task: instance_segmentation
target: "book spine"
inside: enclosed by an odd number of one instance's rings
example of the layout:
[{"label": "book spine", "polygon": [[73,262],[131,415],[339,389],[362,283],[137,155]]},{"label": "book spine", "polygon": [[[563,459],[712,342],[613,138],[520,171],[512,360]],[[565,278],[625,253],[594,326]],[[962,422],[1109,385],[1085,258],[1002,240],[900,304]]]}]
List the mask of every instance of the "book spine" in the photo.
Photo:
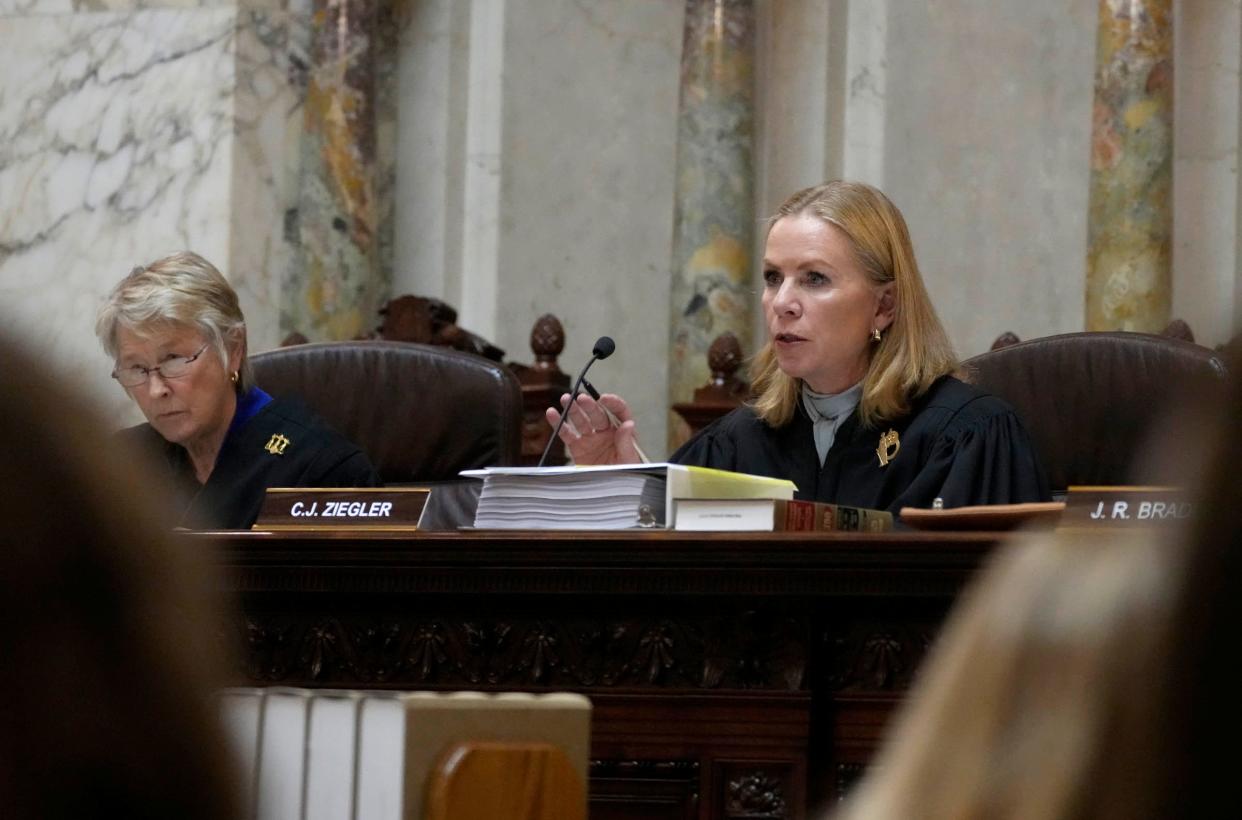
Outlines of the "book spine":
[{"label": "book spine", "polygon": [[779,501],[776,510],[776,529],[788,531],[832,531],[855,532],[879,532],[892,530],[892,514],[885,511],[799,500]]},{"label": "book spine", "polygon": [[775,529],[787,531],[812,531],[816,529],[816,506],[814,502],[794,500],[781,500],[776,503]]}]

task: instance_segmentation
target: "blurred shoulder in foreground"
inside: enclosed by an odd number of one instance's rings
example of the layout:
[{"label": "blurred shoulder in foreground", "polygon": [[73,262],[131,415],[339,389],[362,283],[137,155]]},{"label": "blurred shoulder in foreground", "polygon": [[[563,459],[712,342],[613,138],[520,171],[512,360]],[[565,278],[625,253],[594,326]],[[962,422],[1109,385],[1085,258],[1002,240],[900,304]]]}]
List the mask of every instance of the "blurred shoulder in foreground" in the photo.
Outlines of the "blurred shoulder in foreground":
[{"label": "blurred shoulder in foreground", "polygon": [[1179,469],[1197,502],[1198,514],[1187,530],[1099,531],[1030,536],[1001,550],[959,601],[874,764],[837,816],[851,820],[878,818],[1031,818],[1035,820],[1242,816],[1242,799],[1232,787],[1234,734],[1242,723],[1242,672],[1234,648],[1242,620],[1242,483],[1235,477],[1242,452],[1235,421],[1242,415],[1242,381],[1234,374],[1210,410],[1201,407],[1202,441],[1156,442],[1154,458],[1180,458]]},{"label": "blurred shoulder in foreground", "polygon": [[169,526],[157,516],[159,492],[135,473],[82,400],[47,377],[45,365],[0,338],[0,542],[0,658],[0,802],[6,818],[60,818],[98,816],[141,818],[230,818],[238,815],[223,740],[207,695],[220,684],[219,635],[208,566],[164,538]]}]

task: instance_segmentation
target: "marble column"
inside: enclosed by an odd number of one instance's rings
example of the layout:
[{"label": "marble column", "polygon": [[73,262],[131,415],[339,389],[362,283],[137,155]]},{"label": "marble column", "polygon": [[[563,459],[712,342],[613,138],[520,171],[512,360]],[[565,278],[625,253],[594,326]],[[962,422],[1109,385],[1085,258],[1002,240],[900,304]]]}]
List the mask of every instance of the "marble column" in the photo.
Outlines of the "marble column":
[{"label": "marble column", "polygon": [[[671,295],[669,405],[691,400],[694,390],[709,381],[707,351],[715,337],[732,330],[747,353],[751,352],[752,299],[755,287],[751,266],[755,226],[752,157],[755,19],[754,0],[686,0],[678,125]],[[686,436],[685,422],[670,412],[670,448]]]},{"label": "marble column", "polygon": [[1171,264],[1173,136],[1173,0],[1100,0],[1093,119],[1086,289],[1086,329],[1158,332],[1169,322],[1171,303]]},{"label": "marble column", "polygon": [[311,34],[310,67],[305,102],[297,217],[301,257],[290,274],[281,313],[281,329],[287,333],[299,331],[312,340],[349,339],[373,330],[380,304],[388,296],[390,275],[380,264],[381,209],[376,195],[380,184],[377,157],[376,70],[378,55],[378,0],[315,0]]}]

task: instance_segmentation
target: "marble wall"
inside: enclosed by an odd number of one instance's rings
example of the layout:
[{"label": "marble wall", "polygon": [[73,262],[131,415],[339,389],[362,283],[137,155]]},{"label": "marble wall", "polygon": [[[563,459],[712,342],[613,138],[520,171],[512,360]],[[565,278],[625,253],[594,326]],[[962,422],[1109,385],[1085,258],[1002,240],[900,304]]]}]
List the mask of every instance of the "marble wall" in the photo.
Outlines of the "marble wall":
[{"label": "marble wall", "polygon": [[672,254],[673,190],[683,6],[681,0],[614,0],[604,3],[557,0],[456,3],[445,0],[415,1],[402,36],[400,98],[423,101],[399,114],[396,263],[393,290],[439,296],[460,309],[460,324],[500,344],[515,360],[530,361],[529,334],[536,317],[550,311],[563,321],[568,339],[561,367],[574,373],[584,364],[598,335],[614,337],[618,352],[592,369],[592,382],[601,390],[621,393],[631,402],[646,450],[657,457],[665,440],[670,259]]},{"label": "marble wall", "polygon": [[255,349],[273,345],[276,333],[274,303],[289,249],[282,235],[282,220],[290,192],[285,157],[298,96],[292,15],[285,9],[190,3],[50,2],[11,0],[0,5],[0,313],[5,332],[25,339],[77,383],[98,397],[116,421],[136,418],[120,390],[107,377],[110,366],[93,337],[93,314],[103,294],[133,266],[181,248],[195,248],[226,271],[241,294]]},{"label": "marble wall", "polygon": [[[561,316],[570,339],[562,364],[575,371],[600,333],[615,336],[619,353],[597,367],[596,384],[630,397],[652,450],[664,441],[678,83],[684,0],[404,0],[391,8],[401,19],[400,45],[393,87],[378,90],[377,152],[396,153],[379,185],[395,183],[394,216],[381,215],[381,246],[392,246],[394,291],[440,296],[461,309],[461,322],[526,360],[529,326],[545,310]],[[255,350],[277,344],[284,279],[296,265],[298,183],[310,10],[305,0],[0,0],[0,324],[27,338],[122,415],[126,400],[112,384],[90,329],[97,300],[130,266],[189,245],[218,262],[241,291]],[[961,355],[978,353],[1006,328],[1030,337],[1082,328],[1095,0],[898,3],[892,0],[757,0],[755,216],[765,216],[794,188],[836,175],[865,179],[888,191],[908,217],[930,289]],[[1175,0],[1174,308],[1209,345],[1228,339],[1241,315],[1238,170],[1242,0]]]},{"label": "marble wall", "polygon": [[[756,28],[754,0],[686,0],[681,64],[669,325],[668,405],[691,401],[696,390],[710,381],[712,374],[706,358],[715,338],[732,332],[744,351],[757,349],[753,332],[755,281],[753,254],[756,231],[754,181],[754,112]],[[675,449],[690,437],[691,427],[677,414],[670,411],[668,449]]]},{"label": "marble wall", "polygon": [[1173,0],[1101,0],[1099,4],[1093,121],[1086,286],[1086,329],[1096,331],[1118,330],[1160,333],[1171,320],[1171,261],[1173,194]]},{"label": "marble wall", "polygon": [[1173,316],[1186,319],[1202,343],[1220,344],[1242,330],[1242,207],[1242,181],[1238,167],[1242,101],[1242,0],[1188,0],[1175,4],[1174,83],[1174,109]]},{"label": "marble wall", "polygon": [[[928,288],[960,356],[967,357],[987,350],[997,335],[1007,330],[1026,338],[1082,329],[1096,9],[1095,0],[997,0],[983,13],[975,0],[942,0],[934,3],[889,3],[882,89],[883,110],[882,187],[905,213]],[[873,106],[875,73],[851,75],[851,104]]]},{"label": "marble wall", "polygon": [[[916,4],[858,0],[830,3],[832,13],[844,17],[844,80],[828,79],[829,99],[840,98],[841,139],[828,138],[827,160],[805,159],[808,176],[822,167],[877,184],[891,195],[906,215],[929,289],[961,356],[984,351],[1003,329],[1027,338],[1083,329],[1092,94],[1098,4],[1092,0],[998,0],[985,6],[971,0],[946,0]],[[1242,329],[1242,212],[1237,157],[1241,134],[1242,3],[1237,0],[1175,0],[1174,85],[1173,316],[1187,319],[1202,344],[1220,345]],[[809,64],[812,72],[822,71],[822,62]]]}]

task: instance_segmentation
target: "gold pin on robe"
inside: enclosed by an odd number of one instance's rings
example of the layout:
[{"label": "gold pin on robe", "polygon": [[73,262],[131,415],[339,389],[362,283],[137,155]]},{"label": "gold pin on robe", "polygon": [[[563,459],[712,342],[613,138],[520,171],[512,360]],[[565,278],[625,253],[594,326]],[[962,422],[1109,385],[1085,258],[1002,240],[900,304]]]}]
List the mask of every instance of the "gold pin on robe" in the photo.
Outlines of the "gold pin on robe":
[{"label": "gold pin on robe", "polygon": [[272,435],[264,448],[269,453],[275,455],[283,455],[287,446],[289,445],[290,440],[282,434],[277,433]]},{"label": "gold pin on robe", "polygon": [[898,454],[900,447],[900,441],[898,433],[895,430],[891,429],[880,436],[876,453],[881,467],[885,467]]}]

